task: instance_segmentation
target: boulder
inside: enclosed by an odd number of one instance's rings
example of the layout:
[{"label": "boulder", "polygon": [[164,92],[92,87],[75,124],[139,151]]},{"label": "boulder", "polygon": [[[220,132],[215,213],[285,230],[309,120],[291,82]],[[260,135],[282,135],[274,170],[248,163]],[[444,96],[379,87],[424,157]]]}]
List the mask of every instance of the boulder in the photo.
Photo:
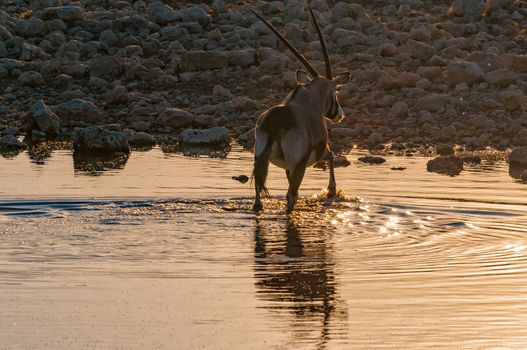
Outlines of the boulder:
[{"label": "boulder", "polygon": [[155,121],[155,124],[159,127],[163,128],[166,127],[170,127],[176,129],[190,126],[194,120],[194,116],[189,112],[181,109],[175,108],[167,108],[161,113]]},{"label": "boulder", "polygon": [[456,15],[461,16],[468,21],[475,21],[479,20],[484,10],[484,0],[454,0],[451,5],[450,9],[450,13]]},{"label": "boulder", "polygon": [[509,69],[512,70],[522,72],[527,72],[527,55],[525,54],[521,55],[511,54],[507,54],[503,56],[504,66]]},{"label": "boulder", "polygon": [[207,129],[202,130],[194,129],[186,129],[181,132],[180,136],[180,140],[183,144],[188,145],[220,146],[225,146],[231,143],[231,137],[228,131],[225,127],[214,127]]},{"label": "boulder", "polygon": [[517,74],[516,74],[508,69],[504,68],[502,69],[494,70],[489,72],[485,75],[485,79],[488,83],[498,87],[506,87],[512,84],[514,84],[517,78]]},{"label": "boulder", "polygon": [[59,117],[45,104],[43,100],[40,100],[36,102],[31,110],[30,115],[37,129],[49,135],[59,135],[61,130],[61,121]]},{"label": "boulder", "polygon": [[522,90],[509,90],[508,91],[504,91],[499,94],[500,101],[505,110],[512,111],[518,110],[523,112],[525,109],[525,96]]},{"label": "boulder", "polygon": [[107,80],[112,80],[117,78],[123,73],[124,69],[123,63],[121,58],[114,57],[114,56],[105,55],[103,56],[97,57],[91,60],[90,66],[90,70],[91,76],[101,78]]},{"label": "boulder", "polygon": [[454,154],[455,152],[454,148],[452,146],[442,144],[444,145],[440,145],[436,146],[436,153],[441,156],[449,156]]},{"label": "boulder", "polygon": [[437,94],[433,93],[422,97],[417,100],[414,107],[417,112],[423,110],[431,112],[442,111],[446,108],[446,105],[452,102],[452,97],[446,94]]},{"label": "boulder", "polygon": [[122,104],[128,102],[128,92],[126,87],[124,86],[116,86],[110,91],[106,94],[106,96],[105,101],[107,106],[117,105]]},{"label": "boulder", "polygon": [[73,121],[80,121],[94,123],[99,122],[102,118],[100,109],[96,105],[91,102],[76,98],[60,104],[53,108],[54,112],[59,116],[63,123],[67,124]]},{"label": "boulder", "polygon": [[68,6],[49,7],[43,10],[42,14],[42,18],[49,19],[54,18],[58,18],[64,21],[72,21],[84,18],[84,8],[79,6],[71,5],[66,5]]},{"label": "boulder", "polygon": [[74,147],[75,151],[85,151],[108,152],[119,152],[130,153],[130,146],[126,137],[122,132],[114,131],[109,131],[99,126],[91,126],[77,131],[74,140]]},{"label": "boulder", "polygon": [[430,59],[434,55],[436,50],[431,46],[421,42],[415,40],[409,39],[406,44],[406,53],[412,57],[418,59],[422,61],[426,61]]},{"label": "boulder", "polygon": [[514,164],[521,165],[527,167],[527,146],[522,146],[524,147],[519,147],[514,149],[510,154],[508,159],[510,164]]},{"label": "boulder", "polygon": [[459,61],[449,64],[444,72],[444,79],[447,84],[454,86],[461,83],[465,83],[468,85],[476,83],[483,81],[485,77],[485,73],[482,69],[476,62]]},{"label": "boulder", "polygon": [[182,70],[186,72],[189,71],[202,70],[219,69],[227,67],[229,61],[227,56],[224,52],[216,51],[203,51],[200,50],[196,51],[187,51],[182,55],[181,60],[180,66]]},{"label": "boulder", "polygon": [[256,54],[255,50],[251,49],[247,49],[243,50],[235,50],[226,52],[227,56],[229,65],[238,66],[243,68],[247,67],[256,63]]},{"label": "boulder", "polygon": [[38,72],[34,71],[29,71],[21,74],[20,75],[17,80],[20,85],[25,86],[35,86],[42,85],[44,82],[43,76]]},{"label": "boulder", "polygon": [[364,157],[359,157],[358,160],[364,163],[371,164],[382,164],[386,162],[386,161],[384,158],[376,156],[362,156]]},{"label": "boulder", "polygon": [[27,145],[17,139],[15,135],[7,134],[9,135],[5,135],[0,138],[0,150],[12,150],[23,149],[27,148]]},{"label": "boulder", "polygon": [[383,141],[383,136],[381,133],[377,132],[372,132],[368,137],[367,142],[370,147],[372,147],[382,143]]},{"label": "boulder", "polygon": [[196,22],[205,27],[206,26],[210,23],[211,19],[207,12],[201,7],[197,6],[190,6],[182,11],[183,13],[183,20],[186,22]]},{"label": "boulder", "polygon": [[463,168],[463,160],[459,157],[451,155],[452,156],[443,156],[437,157],[427,162],[427,171],[432,172],[449,175],[452,176],[459,175]]},{"label": "boulder", "polygon": [[153,146],[157,143],[156,142],[153,136],[145,132],[138,132],[131,130],[126,130],[125,133],[124,133],[130,145],[136,147],[144,147]]}]

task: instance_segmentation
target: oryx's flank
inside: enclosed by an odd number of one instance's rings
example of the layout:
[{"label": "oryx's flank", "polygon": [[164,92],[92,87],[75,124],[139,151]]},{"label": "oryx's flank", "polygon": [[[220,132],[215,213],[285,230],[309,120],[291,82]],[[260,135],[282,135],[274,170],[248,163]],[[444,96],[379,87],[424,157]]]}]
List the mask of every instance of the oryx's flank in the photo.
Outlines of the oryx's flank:
[{"label": "oryx's flank", "polygon": [[310,6],[310,14],[315,25],[325,60],[326,76],[322,77],[303,55],[268,22],[258,14],[253,11],[291,51],[307,69],[311,78],[302,70],[297,70],[296,74],[297,86],[281,103],[263,112],[257,121],[255,131],[254,168],[253,172],[256,195],[254,209],[258,211],[262,208],[261,197],[269,194],[265,185],[269,162],[285,170],[289,184],[287,195],[287,211],[292,212],[298,197],[298,191],[307,167],[325,158],[329,159],[330,178],[328,188],[328,196],[334,196],[336,192],[336,184],[334,174],[334,155],[328,144],[328,132],[325,117],[336,122],[341,120],[344,116],[336,95],[336,88],[340,85],[347,83],[351,74],[347,71],[333,78],[327,49],[319,26],[313,11]]}]

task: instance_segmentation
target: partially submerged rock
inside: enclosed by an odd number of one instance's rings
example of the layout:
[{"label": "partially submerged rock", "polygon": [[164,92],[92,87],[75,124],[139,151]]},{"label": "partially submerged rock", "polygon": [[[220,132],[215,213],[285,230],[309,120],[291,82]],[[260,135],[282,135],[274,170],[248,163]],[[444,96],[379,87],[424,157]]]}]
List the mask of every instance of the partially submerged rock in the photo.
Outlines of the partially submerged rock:
[{"label": "partially submerged rock", "polygon": [[427,171],[432,172],[443,174],[450,175],[450,176],[459,175],[463,168],[463,161],[460,157],[454,156],[441,156],[430,160],[427,164]]},{"label": "partially submerged rock", "polygon": [[378,156],[362,156],[364,157],[359,157],[358,160],[364,163],[371,164],[381,164],[386,162],[386,159],[383,158]]},{"label": "partially submerged rock", "polygon": [[180,140],[183,144],[190,145],[222,146],[229,145],[231,141],[231,137],[228,131],[225,127],[215,127],[207,129],[202,130],[196,129],[185,129],[180,135]]},{"label": "partially submerged rock", "polygon": [[0,138],[0,149],[1,151],[14,150],[23,149],[27,148],[27,145],[16,138],[16,136],[9,134],[5,135]]},{"label": "partially submerged rock", "polygon": [[525,147],[519,147],[513,150],[509,156],[509,162],[510,164],[521,165],[525,165],[526,168],[527,166],[527,146],[523,146]]},{"label": "partially submerged rock", "polygon": [[91,126],[77,131],[74,141],[74,149],[77,151],[113,152],[119,152],[130,153],[130,146],[127,137],[122,132],[114,131],[109,131],[99,126]]},{"label": "partially submerged rock", "polygon": [[130,145],[136,147],[144,147],[153,146],[157,143],[156,142],[155,138],[151,135],[145,132],[138,132],[131,130],[126,130],[125,133],[124,133]]}]

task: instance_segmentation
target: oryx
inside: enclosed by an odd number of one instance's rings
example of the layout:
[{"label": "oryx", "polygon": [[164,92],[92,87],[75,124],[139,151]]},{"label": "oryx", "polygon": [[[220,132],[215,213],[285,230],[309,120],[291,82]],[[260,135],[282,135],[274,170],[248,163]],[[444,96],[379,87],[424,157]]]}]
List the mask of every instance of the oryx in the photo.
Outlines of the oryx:
[{"label": "oryx", "polygon": [[307,69],[311,78],[302,70],[297,70],[296,74],[297,86],[280,104],[270,108],[259,116],[255,129],[254,164],[253,174],[256,194],[254,208],[257,211],[262,209],[261,196],[268,196],[268,191],[265,185],[269,162],[285,170],[289,184],[287,195],[287,211],[292,212],[298,197],[298,191],[307,167],[325,158],[329,159],[330,178],[328,188],[328,196],[334,196],[336,192],[336,184],[334,174],[334,155],[328,144],[328,133],[325,118],[338,123],[344,116],[336,95],[336,90],[339,85],[346,84],[350,77],[350,72],[342,73],[333,79],[327,48],[313,10],[309,6],[310,14],[314,22],[325,60],[326,77],[322,77],[300,52],[267,21],[253,10],[252,12],[269,27],[272,31],[291,51]]}]

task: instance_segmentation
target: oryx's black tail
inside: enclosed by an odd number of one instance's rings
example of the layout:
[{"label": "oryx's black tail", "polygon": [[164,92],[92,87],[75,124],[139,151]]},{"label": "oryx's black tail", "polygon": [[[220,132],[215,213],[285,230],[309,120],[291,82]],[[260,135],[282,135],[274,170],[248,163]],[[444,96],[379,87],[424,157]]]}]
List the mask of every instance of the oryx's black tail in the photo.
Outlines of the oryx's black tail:
[{"label": "oryx's black tail", "polygon": [[281,136],[295,125],[293,116],[290,108],[286,105],[280,105],[274,107],[267,111],[260,121],[255,134],[254,167],[252,176],[254,183],[257,196],[261,195],[265,197],[270,196],[265,184],[267,177],[271,153],[274,142],[279,141]]},{"label": "oryx's black tail", "polygon": [[269,192],[266,186],[266,181],[268,172],[269,164],[269,158],[271,151],[271,147],[266,145],[265,149],[257,156],[255,154],[254,161],[254,167],[252,177],[255,187],[256,193],[261,195],[263,197],[269,197]]}]

